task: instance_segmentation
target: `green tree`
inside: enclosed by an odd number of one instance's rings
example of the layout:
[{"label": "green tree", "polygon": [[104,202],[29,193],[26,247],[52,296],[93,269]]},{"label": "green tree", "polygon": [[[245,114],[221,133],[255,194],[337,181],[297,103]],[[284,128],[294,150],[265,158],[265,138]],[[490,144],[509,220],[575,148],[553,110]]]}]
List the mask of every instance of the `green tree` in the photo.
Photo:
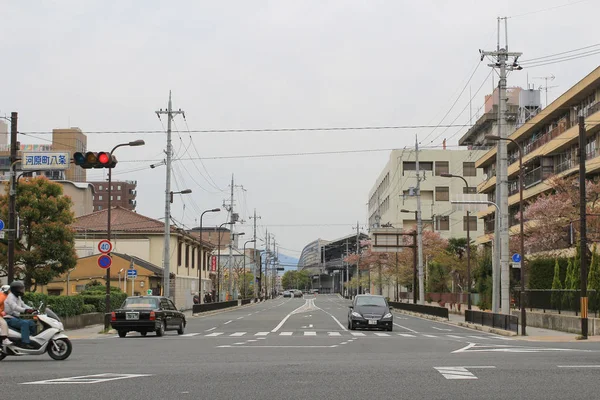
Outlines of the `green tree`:
[{"label": "green tree", "polygon": [[[569,290],[572,288],[572,284],[574,267],[573,260],[569,258],[567,268],[564,285],[563,286],[565,290]],[[563,299],[563,304],[565,309],[571,310],[573,305],[574,299],[573,293],[569,292],[564,292]]]},{"label": "green tree", "polygon": [[591,293],[590,304],[590,309],[594,311],[597,314],[600,309],[600,262],[598,254],[595,252],[597,251],[596,244],[594,244],[592,252],[592,259],[588,276],[588,290],[594,290],[596,293]]},{"label": "green tree", "polygon": [[284,290],[291,289],[295,289],[304,290],[310,288],[310,277],[308,271],[304,270],[299,271],[286,271],[282,277],[282,285]]},{"label": "green tree", "polygon": [[552,289],[553,291],[551,295],[551,302],[552,306],[560,310],[561,300],[561,292],[562,286],[560,278],[560,267],[558,259],[555,260],[554,275],[552,285]]},{"label": "green tree", "polygon": [[[77,258],[74,245],[74,233],[70,226],[73,222],[74,217],[71,208],[72,202],[70,197],[63,195],[62,186],[43,177],[19,181],[17,186],[16,207],[20,220],[21,238],[16,242],[15,251],[15,277],[23,280],[27,290],[35,291],[38,285],[45,285],[53,279],[76,265]],[[0,215],[7,221],[8,209],[8,195],[2,195],[0,199]],[[7,245],[1,244],[0,250],[3,258],[2,269],[6,276],[6,263]]]},{"label": "green tree", "polygon": [[478,263],[477,267],[474,271],[475,287],[476,292],[479,293],[479,301],[477,305],[482,309],[491,309],[492,303],[492,291],[493,287],[492,274],[492,257],[490,249],[486,249],[482,253]]}]

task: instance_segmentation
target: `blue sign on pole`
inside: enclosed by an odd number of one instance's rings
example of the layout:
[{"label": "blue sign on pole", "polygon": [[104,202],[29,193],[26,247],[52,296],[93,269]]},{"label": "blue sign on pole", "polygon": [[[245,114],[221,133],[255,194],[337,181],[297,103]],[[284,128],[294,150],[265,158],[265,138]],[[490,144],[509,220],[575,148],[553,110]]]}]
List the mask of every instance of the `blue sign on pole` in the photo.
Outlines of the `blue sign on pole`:
[{"label": "blue sign on pole", "polygon": [[521,255],[517,253],[514,253],[512,257],[512,261],[515,263],[520,263],[521,261]]},{"label": "blue sign on pole", "polygon": [[109,256],[105,254],[99,256],[97,262],[99,267],[105,269],[110,267],[112,263],[112,258]]},{"label": "blue sign on pole", "polygon": [[127,269],[127,273],[128,277],[132,278],[137,277],[137,270],[133,269],[129,269],[128,271]]},{"label": "blue sign on pole", "polygon": [[5,228],[5,224],[4,221],[0,219],[0,231],[4,229]]}]

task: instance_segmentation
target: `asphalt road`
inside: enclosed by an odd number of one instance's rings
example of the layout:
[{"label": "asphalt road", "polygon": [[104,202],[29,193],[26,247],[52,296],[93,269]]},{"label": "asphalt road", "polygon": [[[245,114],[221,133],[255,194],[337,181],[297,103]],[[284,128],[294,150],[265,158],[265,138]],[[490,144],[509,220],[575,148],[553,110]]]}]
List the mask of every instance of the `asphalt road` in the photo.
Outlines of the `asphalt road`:
[{"label": "asphalt road", "polygon": [[189,319],[185,334],[179,337],[174,331],[161,338],[149,335],[145,338],[133,333],[124,339],[111,335],[105,338],[74,340],[74,351],[69,359],[61,362],[52,360],[47,356],[23,358],[8,357],[0,363],[0,386],[2,392],[23,398],[68,399],[164,399],[315,399],[403,398],[452,399],[538,399],[561,398],[589,400],[600,396],[600,345],[596,343],[555,343],[522,341],[396,313],[394,332],[348,331],[346,325],[349,302],[336,296],[320,295],[297,299],[278,299],[212,315]]}]

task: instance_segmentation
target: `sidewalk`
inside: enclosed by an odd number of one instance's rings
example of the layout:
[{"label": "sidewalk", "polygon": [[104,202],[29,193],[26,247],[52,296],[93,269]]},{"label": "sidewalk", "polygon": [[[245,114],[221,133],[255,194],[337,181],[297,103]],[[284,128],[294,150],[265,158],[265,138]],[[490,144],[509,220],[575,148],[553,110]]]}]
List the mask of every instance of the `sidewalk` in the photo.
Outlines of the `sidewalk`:
[{"label": "sidewalk", "polygon": [[[559,342],[577,342],[581,341],[576,338],[580,335],[571,333],[541,328],[527,326],[526,329],[527,336],[521,336],[521,327],[519,324],[519,335],[510,337],[515,340],[532,341]],[[449,313],[449,322],[456,325],[460,322],[464,322],[464,315]],[[600,342],[600,336],[588,336],[587,342]]]}]

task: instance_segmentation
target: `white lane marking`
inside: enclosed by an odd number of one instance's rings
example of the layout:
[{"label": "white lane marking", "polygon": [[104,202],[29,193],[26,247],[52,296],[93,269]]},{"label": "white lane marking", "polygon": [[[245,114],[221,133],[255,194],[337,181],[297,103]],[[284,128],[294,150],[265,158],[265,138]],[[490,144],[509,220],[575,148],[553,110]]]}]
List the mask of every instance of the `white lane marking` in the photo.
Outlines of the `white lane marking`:
[{"label": "white lane marking", "polygon": [[377,336],[384,337],[389,337],[390,335],[386,333],[375,332],[373,333]]},{"label": "white lane marking", "polygon": [[222,332],[213,332],[215,333],[211,333],[207,335],[204,336],[208,337],[214,337],[219,336],[223,334]]},{"label": "white lane marking", "polygon": [[304,336],[315,336],[318,334],[314,331],[305,331],[304,334]]},{"label": "white lane marking", "polygon": [[281,328],[290,316],[302,309],[309,307],[309,300],[306,300],[305,304],[297,308],[284,317],[282,320],[271,332],[275,333],[276,332]]},{"label": "white lane marking", "polygon": [[237,320],[245,318],[242,316],[240,317],[238,317]]},{"label": "white lane marking", "polygon": [[201,334],[199,333],[187,333],[189,334],[178,335],[181,337],[191,337],[196,336]]},{"label": "white lane marking", "polygon": [[267,339],[263,337],[259,337],[259,338],[256,339],[258,340],[265,340]]},{"label": "white lane marking", "polygon": [[216,327],[211,328],[204,331],[206,332],[209,332],[216,329]]},{"label": "white lane marking", "polygon": [[397,335],[404,337],[415,337],[415,335],[409,334],[400,333]]},{"label": "white lane marking", "polygon": [[468,336],[469,338],[480,339],[491,339],[490,337],[482,336]]},{"label": "white lane marking", "polygon": [[237,337],[242,336],[246,334],[246,332],[236,332],[230,335],[229,336],[233,337]]},{"label": "white lane marking", "polygon": [[427,334],[423,334],[423,336],[431,338],[437,338],[437,336]]},{"label": "white lane marking", "polygon": [[451,335],[445,335],[448,337],[458,339],[462,339],[462,338],[461,336]]},{"label": "white lane marking", "polygon": [[293,332],[282,332],[281,331],[280,336],[292,336]]},{"label": "white lane marking", "polygon": [[536,353],[541,352],[562,351],[585,352],[592,352],[593,350],[572,349],[562,348],[529,347],[522,346],[504,345],[479,345],[476,343],[470,343],[463,348],[454,351],[451,353],[472,352],[496,352],[519,353]]},{"label": "white lane marking", "polygon": [[266,336],[271,332],[259,332],[254,335],[256,336]]},{"label": "white lane marking", "polygon": [[432,328],[437,330],[444,331],[450,331],[451,333],[452,329],[450,329],[439,328],[432,326],[432,327]]},{"label": "white lane marking", "polygon": [[556,367],[561,368],[600,368],[600,365],[559,365]]},{"label": "white lane marking", "polygon": [[225,321],[224,325],[228,324],[234,321],[230,320],[226,322]]},{"label": "white lane marking", "polygon": [[328,336],[341,336],[341,333],[339,332],[328,332]]},{"label": "white lane marking", "polygon": [[360,332],[351,332],[350,331],[351,335],[356,336],[367,336],[364,333]]},{"label": "white lane marking", "polygon": [[348,343],[349,342],[341,342],[340,345],[344,345]]},{"label": "white lane marking", "polygon": [[251,316],[252,314],[253,313],[249,313],[248,315],[247,313],[247,316]]},{"label": "white lane marking", "polygon": [[90,384],[110,381],[133,378],[150,376],[152,375],[146,374],[122,374],[108,373],[99,374],[91,375],[62,378],[20,383],[24,385],[47,384]]},{"label": "white lane marking", "polygon": [[256,342],[259,340],[255,339],[249,339],[251,340],[247,340],[247,342]]},{"label": "white lane marking", "polygon": [[419,333],[416,331],[411,329],[398,324],[394,323],[394,325],[406,330],[413,333]]},{"label": "white lane marking", "polygon": [[[450,380],[469,379],[479,379],[465,367],[434,367],[437,371],[441,373],[445,378]],[[480,369],[489,369],[496,368],[493,366],[473,366],[468,368],[473,369],[477,368]]]},{"label": "white lane marking", "polygon": [[244,342],[237,342],[239,343],[234,343],[234,345],[242,345],[246,343]]},{"label": "white lane marking", "polygon": [[308,326],[309,328],[313,328],[313,324],[309,324]]}]

